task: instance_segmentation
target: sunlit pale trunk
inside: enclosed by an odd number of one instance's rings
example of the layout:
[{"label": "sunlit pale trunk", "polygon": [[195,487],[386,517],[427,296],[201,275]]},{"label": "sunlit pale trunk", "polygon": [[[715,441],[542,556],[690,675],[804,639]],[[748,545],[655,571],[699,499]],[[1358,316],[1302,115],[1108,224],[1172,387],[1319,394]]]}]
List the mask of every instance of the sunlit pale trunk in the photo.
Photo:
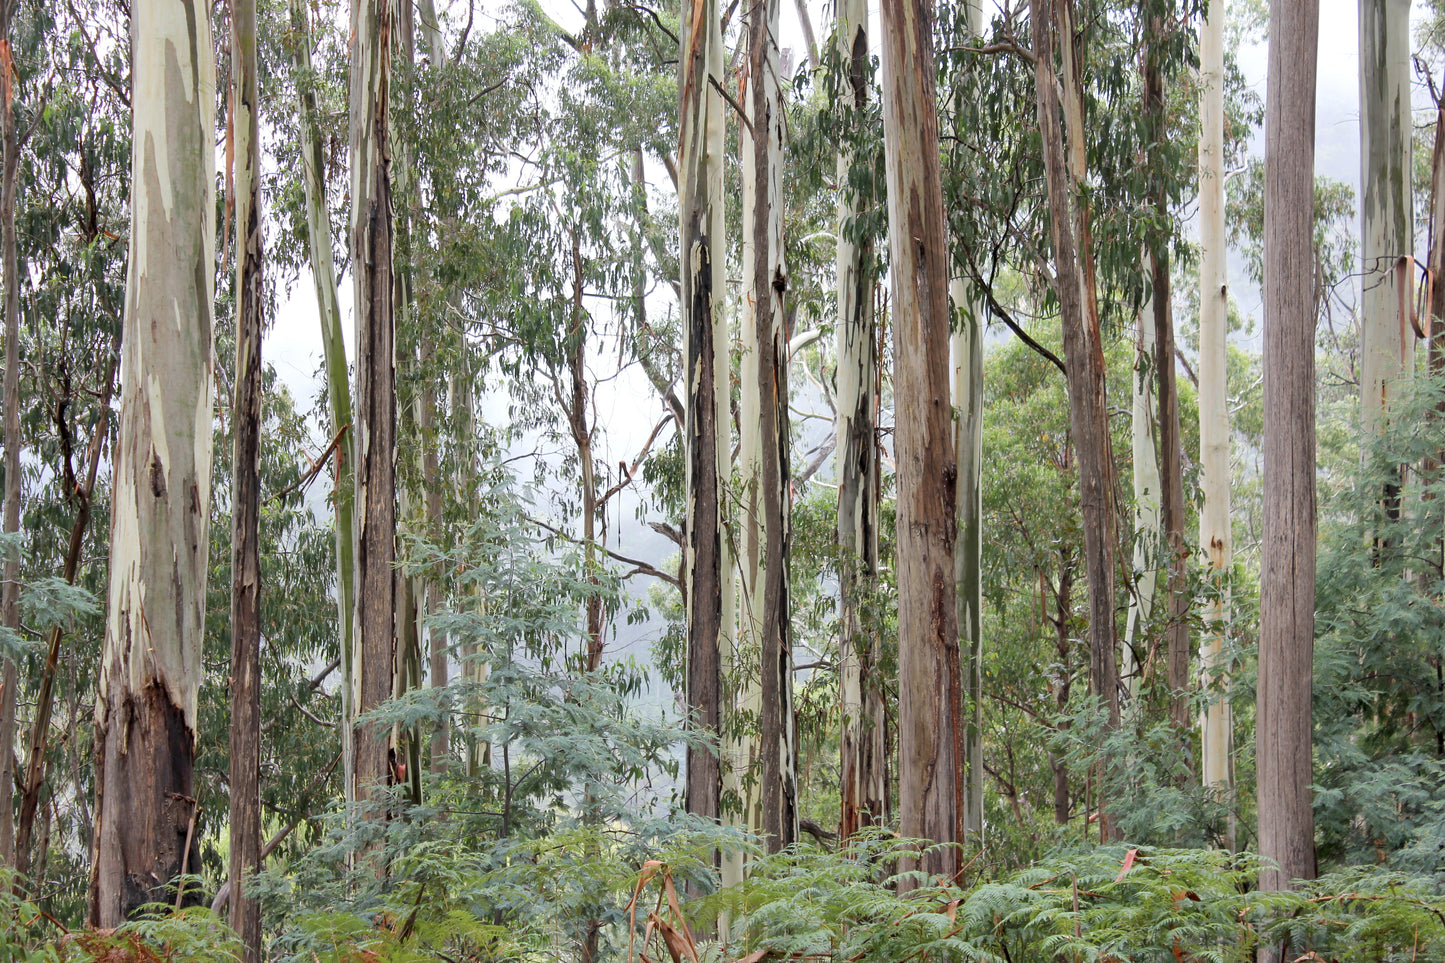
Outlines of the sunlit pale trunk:
[{"label": "sunlit pale trunk", "polygon": [[[716,0],[684,0],[681,32],[679,184],[681,295],[686,416],[685,436],[687,497],[684,574],[687,621],[686,697],[693,728],[714,740],[720,733],[720,645],[727,644],[723,627],[729,566],[721,492],[730,456],[728,412],[728,338],[724,312],[725,240],[723,181],[723,100],[716,86],[723,74],[723,48]],[[687,749],[686,808],[691,813],[713,820],[720,815],[720,767],[714,749],[691,746]]]},{"label": "sunlit pale trunk", "polygon": [[333,479],[333,507],[337,577],[338,633],[342,684],[340,688],[342,718],[340,725],[343,761],[343,782],[346,801],[354,801],[355,776],[353,679],[354,583],[355,549],[354,531],[353,438],[351,392],[343,335],[324,179],[325,169],[314,94],[303,80],[311,75],[311,38],[304,0],[289,0],[293,38],[293,64],[297,78],[300,152],[305,201],[309,261],[319,308],[331,434],[337,441]]},{"label": "sunlit pale trunk", "polygon": [[[893,306],[895,449],[897,480],[899,683],[898,728],[901,834],[946,842],[962,841],[961,782],[963,776],[961,718],[962,686],[955,583],[956,481],[949,393],[950,259],[941,185],[933,48],[933,7],[927,0],[887,0],[881,5],[884,128]],[[933,848],[921,860],[903,860],[901,866],[951,878],[961,866],[956,847]]]},{"label": "sunlit pale trunk", "polygon": [[[4,533],[14,536],[19,532],[20,483],[19,348],[18,323],[19,304],[16,211],[19,141],[15,113],[15,75],[12,69],[0,70],[0,150],[3,154],[3,169],[0,173],[0,258],[4,292],[5,363],[3,387],[4,425]],[[17,866],[13,814],[8,789],[14,785],[14,757],[10,749],[14,743],[19,668],[11,659],[4,659],[0,675],[0,765],[0,786],[7,789],[0,807],[0,866]],[[19,556],[7,556],[3,566],[3,585],[0,589],[0,625],[12,632],[19,632]],[[9,43],[11,22],[20,0],[0,0],[0,42]]]},{"label": "sunlit pale trunk", "polygon": [[246,877],[259,868],[261,841],[259,780],[261,760],[260,647],[259,457],[262,410],[261,347],[264,294],[260,206],[260,147],[258,105],[256,0],[231,0],[231,91],[236,225],[235,252],[236,355],[232,414],[233,450],[231,573],[231,630],[232,634],[229,817],[229,921],[243,942],[245,963],[260,963],[262,958],[260,905],[247,894]]},{"label": "sunlit pale trunk", "polygon": [[[1314,164],[1318,11],[1315,0],[1277,0],[1271,5],[1266,108],[1263,377],[1264,423],[1263,530],[1260,571],[1260,623],[1256,737],[1259,854],[1274,862],[1260,872],[1260,890],[1288,889],[1292,879],[1315,876],[1312,804],[1312,676],[1316,566],[1314,348],[1317,310],[1314,238]],[[1261,958],[1272,961],[1295,958],[1303,948],[1268,946]]]},{"label": "sunlit pale trunk", "polygon": [[[1038,110],[1050,211],[1050,225],[1066,360],[1071,429],[1078,458],[1089,615],[1090,689],[1107,710],[1109,727],[1119,725],[1118,679],[1114,611],[1116,520],[1114,499],[1112,446],[1107,417],[1103,351],[1095,294],[1088,210],[1084,200],[1085,166],[1082,84],[1073,51],[1072,9],[1069,1],[1031,0]],[[1061,45],[1062,75],[1055,70],[1055,43]],[[1064,141],[1063,113],[1068,116],[1068,144]],[[1108,819],[1104,819],[1104,836],[1111,833]]]},{"label": "sunlit pale trunk", "polygon": [[[1219,4],[1209,8],[1200,36],[1200,139],[1199,143],[1200,295],[1198,397],[1200,449],[1200,544],[1206,554],[1209,583],[1203,613],[1205,627],[1201,641],[1201,683],[1208,697],[1201,719],[1202,785],[1227,796],[1233,787],[1232,752],[1232,716],[1227,695],[1231,674],[1224,653],[1230,615],[1229,573],[1232,563],[1232,535],[1230,515],[1230,432],[1227,393],[1227,278],[1224,175],[1224,14]],[[1227,831],[1229,849],[1234,847],[1232,818]]]},{"label": "sunlit pale trunk", "polygon": [[1122,656],[1121,677],[1128,689],[1133,708],[1137,711],[1142,669],[1147,661],[1150,639],[1147,633],[1152,616],[1157,587],[1162,543],[1160,522],[1161,488],[1156,435],[1157,428],[1155,375],[1155,329],[1153,321],[1153,296],[1145,301],[1138,314],[1132,389],[1132,466],[1134,501],[1133,571],[1136,581],[1130,596]]},{"label": "sunlit pale trunk", "polygon": [[[873,301],[877,270],[873,236],[856,228],[855,219],[874,205],[871,195],[851,182],[856,157],[845,149],[837,160],[839,195],[837,254],[837,442],[835,447],[838,487],[837,539],[840,556],[841,813],[839,834],[845,839],[864,826],[885,824],[889,819],[885,709],[880,668],[881,648],[877,632],[869,631],[865,603],[874,586],[878,568],[879,462],[877,434],[878,380],[877,336]],[[849,69],[840,94],[851,110],[863,110],[869,98],[871,70],[866,0],[839,0],[836,36],[839,60]]]},{"label": "sunlit pale trunk", "polygon": [[215,84],[209,9],[190,0],[139,0],[131,6],[133,143],[131,224],[122,359],[121,417],[114,455],[107,622],[96,703],[96,786],[89,919],[93,925],[115,927],[143,903],[169,898],[164,886],[179,872],[199,870],[193,768],[205,608],[212,452]]},{"label": "sunlit pale trunk", "polygon": [[[352,698],[358,716],[378,706],[391,694],[394,679],[396,590],[394,574],[396,516],[395,457],[396,401],[394,376],[393,243],[388,104],[392,18],[387,0],[353,0],[351,12],[350,156],[351,207],[350,240],[356,333],[356,397],[353,469],[355,473],[355,581]],[[367,800],[388,783],[388,748],[385,729],[372,724],[355,727],[355,799]]]},{"label": "sunlit pale trunk", "polygon": [[1378,437],[1399,378],[1406,372],[1413,343],[1408,316],[1411,294],[1409,287],[1402,291],[1396,267],[1401,258],[1411,257],[1413,250],[1411,204],[1410,0],[1359,0],[1361,175],[1361,308],[1360,335],[1362,427],[1367,438]]}]

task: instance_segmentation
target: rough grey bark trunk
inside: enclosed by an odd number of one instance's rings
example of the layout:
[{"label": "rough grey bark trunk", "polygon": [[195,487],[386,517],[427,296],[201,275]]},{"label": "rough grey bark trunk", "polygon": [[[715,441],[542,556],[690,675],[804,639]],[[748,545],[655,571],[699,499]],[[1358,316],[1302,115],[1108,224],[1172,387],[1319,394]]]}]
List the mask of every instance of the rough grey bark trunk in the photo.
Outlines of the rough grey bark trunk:
[{"label": "rough grey bark trunk", "polygon": [[259,465],[262,398],[261,345],[263,322],[263,258],[260,223],[260,146],[258,105],[256,0],[231,0],[232,117],[236,227],[236,364],[233,394],[232,429],[234,437],[231,563],[231,630],[232,634],[229,817],[229,922],[242,940],[245,963],[260,963],[262,956],[260,907],[247,893],[245,877],[260,868],[261,828],[259,785],[261,744],[259,595],[261,582],[259,540]]},{"label": "rough grey bark trunk", "polygon": [[[393,235],[388,112],[392,23],[391,7],[387,0],[353,0],[351,13],[350,155],[351,167],[351,211],[350,238],[356,331],[355,490],[355,601],[353,703],[359,716],[381,704],[391,693],[394,678],[396,594],[394,573],[396,516],[395,454],[396,406],[394,367]],[[386,729],[370,723],[355,728],[355,799],[370,800],[390,782]]]},{"label": "rough grey bark trunk", "polygon": [[144,902],[168,898],[164,888],[178,872],[197,867],[193,767],[206,586],[211,476],[215,80],[208,10],[191,0],[138,0],[131,7],[133,137],[132,216],[122,360],[122,404],[114,467],[108,618],[96,704],[96,788],[89,922],[113,928]]},{"label": "rough grey bark trunk", "polygon": [[[714,85],[721,82],[723,50],[716,0],[683,3],[680,62],[680,109],[679,192],[681,291],[686,417],[685,431],[687,510],[684,557],[687,634],[686,695],[693,727],[715,741],[720,731],[720,641],[723,634],[724,574],[728,571],[721,490],[729,450],[729,425],[725,418],[728,378],[727,330],[722,308],[725,267],[722,98]],[[721,773],[715,749],[691,746],[687,749],[686,811],[714,820],[720,816]]]},{"label": "rough grey bark trunk", "polygon": [[[1315,865],[1312,811],[1311,691],[1315,596],[1315,471],[1314,340],[1317,311],[1313,240],[1315,114],[1318,11],[1316,0],[1278,0],[1271,6],[1267,84],[1264,261],[1264,498],[1261,560],[1259,665],[1256,736],[1259,851],[1278,865],[1261,871],[1261,890],[1287,889],[1292,879],[1314,877]],[[1266,947],[1265,959],[1293,958],[1296,949]]]},{"label": "rough grey bark trunk", "polygon": [[[886,0],[881,4],[884,125],[894,329],[895,460],[897,464],[899,652],[899,805],[902,835],[952,843],[963,839],[961,708],[962,688],[955,581],[956,479],[949,392],[950,257],[942,197],[933,52],[933,9],[928,0]],[[902,866],[951,879],[959,871],[958,849],[944,846]]]},{"label": "rough grey bark trunk", "polygon": [[[0,70],[0,149],[3,153],[3,171],[0,175],[0,260],[3,264],[5,348],[5,366],[3,390],[4,420],[4,532],[10,536],[19,532],[20,473],[19,362],[18,328],[19,290],[15,215],[19,150],[20,146],[15,114],[14,70]],[[9,748],[14,745],[18,668],[14,660],[4,659],[0,679],[0,758],[0,787],[7,787],[0,809],[0,865],[16,867],[15,827],[7,789],[14,785],[14,757]],[[6,558],[3,568],[3,585],[0,589],[0,624],[13,632],[19,631],[19,556]],[[0,41],[9,42],[11,24],[19,0],[0,1]]]}]

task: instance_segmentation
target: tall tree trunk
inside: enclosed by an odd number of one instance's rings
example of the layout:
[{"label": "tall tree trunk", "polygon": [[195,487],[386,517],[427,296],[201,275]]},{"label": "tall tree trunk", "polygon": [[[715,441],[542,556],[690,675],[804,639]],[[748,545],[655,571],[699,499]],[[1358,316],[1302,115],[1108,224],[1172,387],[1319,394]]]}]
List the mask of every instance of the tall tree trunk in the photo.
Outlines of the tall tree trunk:
[{"label": "tall tree trunk", "polygon": [[[1079,467],[1089,614],[1090,690],[1106,709],[1110,729],[1120,725],[1114,613],[1116,518],[1114,501],[1112,443],[1107,420],[1103,351],[1097,311],[1087,208],[1083,197],[1084,163],[1081,84],[1074,58],[1070,0],[1060,0],[1057,24],[1053,0],[1031,0],[1038,109],[1050,210],[1051,233],[1064,342],[1071,428]],[[1069,148],[1066,156],[1059,92],[1062,87],[1069,116]],[[1061,39],[1064,68],[1062,86],[1053,61],[1056,37]],[[1102,804],[1104,838],[1111,838],[1113,831]]]},{"label": "tall tree trunk", "polygon": [[[875,587],[879,558],[878,532],[880,492],[877,420],[879,373],[873,299],[877,270],[872,233],[858,230],[856,220],[874,204],[872,196],[860,193],[851,174],[857,160],[846,148],[839,155],[837,165],[839,192],[837,263],[838,342],[836,458],[838,486],[837,540],[840,554],[841,817],[839,833],[844,840],[862,827],[888,823],[886,715],[880,671],[881,649],[878,633],[869,630],[865,612],[866,599]],[[865,109],[869,96],[871,70],[867,0],[839,0],[837,30],[838,58],[849,70],[841,91],[843,101],[852,112]]]},{"label": "tall tree trunk", "polygon": [[[894,330],[895,457],[898,477],[899,715],[899,802],[902,835],[949,843],[963,840],[961,710],[962,688],[955,581],[956,477],[949,399],[950,258],[942,198],[933,53],[933,9],[928,0],[887,0],[881,5],[884,126]],[[902,867],[952,879],[961,866],[956,847],[941,847]]]},{"label": "tall tree trunk", "polygon": [[96,795],[89,919],[94,926],[114,927],[145,902],[166,898],[165,887],[177,873],[197,867],[193,767],[205,604],[211,475],[215,80],[208,11],[191,0],[139,0],[132,5],[133,195],[122,369],[122,405],[114,468],[108,616],[96,704]]},{"label": "tall tree trunk", "polygon": [[1161,528],[1161,488],[1159,456],[1156,434],[1159,424],[1157,408],[1154,299],[1152,293],[1139,310],[1132,387],[1132,467],[1134,502],[1133,570],[1137,581],[1129,599],[1121,678],[1130,695],[1131,711],[1137,713],[1143,672],[1152,644],[1148,634],[1157,593],[1160,555],[1163,542]]},{"label": "tall tree trunk", "polygon": [[[351,11],[350,157],[351,161],[351,249],[356,327],[355,533],[355,613],[353,665],[353,704],[359,716],[378,706],[391,694],[394,676],[396,595],[394,572],[396,519],[395,438],[397,412],[394,373],[393,240],[388,111],[392,23],[389,0],[353,0]],[[388,749],[385,730],[373,723],[355,727],[355,797],[359,802],[373,798],[388,782]]]},{"label": "tall tree trunk", "polygon": [[[982,603],[982,457],[984,392],[983,343],[987,307],[965,279],[956,276],[950,284],[956,322],[950,338],[953,363],[954,446],[957,465],[956,515],[960,542],[955,560],[960,644],[963,651],[965,718],[963,722],[963,753],[966,769],[963,816],[965,830],[972,839],[982,844],[984,789],[982,742],[983,670]],[[966,25],[971,37],[983,36],[983,10],[978,0],[970,0],[965,5]]]},{"label": "tall tree trunk", "polygon": [[756,375],[753,384],[743,383],[743,393],[755,392],[758,400],[759,469],[756,488],[761,517],[761,568],[757,568],[746,618],[755,626],[760,656],[762,824],[770,853],[792,844],[797,838],[796,775],[793,744],[791,640],[788,597],[788,557],[790,510],[787,371],[788,341],[783,305],[787,284],[782,245],[782,135],[785,122],[781,99],[778,44],[780,0],[762,0],[748,14],[749,82],[743,96],[748,108],[750,156],[744,158],[745,167],[752,167],[752,211],[745,211],[744,229],[752,231],[751,260],[744,258],[756,355]]},{"label": "tall tree trunk", "polygon": [[[717,87],[723,73],[723,48],[716,0],[684,1],[681,31],[679,193],[681,283],[687,423],[685,427],[687,509],[684,556],[687,633],[686,697],[694,729],[714,740],[720,732],[720,644],[723,635],[724,577],[728,570],[721,489],[729,455],[728,392],[728,341],[723,305],[725,258],[723,177],[723,101]],[[690,745],[687,750],[686,811],[713,820],[720,816],[720,768],[715,749]]]},{"label": "tall tree trunk", "polygon": [[333,493],[337,585],[339,654],[342,674],[341,697],[341,731],[344,794],[348,802],[354,801],[355,765],[353,679],[355,658],[354,649],[355,537],[352,405],[324,180],[325,170],[314,92],[302,81],[311,75],[311,38],[304,0],[288,0],[293,33],[293,65],[297,80],[299,132],[310,266],[319,308],[331,432],[337,443]]},{"label": "tall tree trunk", "polygon": [[[0,149],[3,153],[3,169],[0,173],[0,266],[3,271],[5,330],[5,368],[3,388],[4,422],[4,533],[14,536],[19,532],[20,472],[19,362],[18,325],[19,301],[19,278],[15,215],[19,151],[20,147],[15,114],[17,93],[12,65],[0,71]],[[14,783],[14,743],[19,674],[15,661],[5,658],[0,673],[0,755],[0,827],[0,866],[17,866],[13,815],[9,792]],[[19,631],[19,557],[10,555],[3,564],[3,585],[0,589],[0,624],[12,632]],[[0,41],[8,44],[18,0],[0,0]]]},{"label": "tall tree trunk", "polygon": [[[1314,877],[1315,861],[1311,799],[1311,691],[1316,571],[1314,341],[1317,312],[1313,241],[1315,110],[1318,10],[1315,0],[1278,0],[1271,6],[1266,112],[1264,271],[1264,489],[1256,739],[1259,852],[1278,865],[1261,871],[1261,890],[1288,889],[1292,879]],[[1266,958],[1275,961],[1295,955],[1277,946],[1266,948]]]},{"label": "tall tree trunk", "polygon": [[1359,0],[1359,56],[1360,72],[1362,305],[1360,331],[1362,423],[1365,438],[1375,439],[1382,430],[1397,382],[1408,369],[1409,352],[1413,346],[1407,312],[1402,312],[1396,263],[1413,252],[1411,185],[1411,134],[1409,0]]},{"label": "tall tree trunk", "polygon": [[[1167,639],[1169,698],[1169,719],[1182,739],[1189,728],[1190,643],[1188,619],[1187,572],[1188,551],[1184,537],[1185,511],[1181,461],[1182,449],[1178,403],[1169,250],[1173,219],[1161,173],[1154,164],[1156,179],[1150,190],[1156,226],[1149,241],[1155,353],[1154,364],[1158,395],[1160,488],[1166,569]],[[1171,0],[1142,0],[1146,21],[1145,104],[1153,155],[1163,151],[1168,134],[1162,61],[1167,43]]]},{"label": "tall tree trunk", "polygon": [[[1229,669],[1224,653],[1230,614],[1229,574],[1232,563],[1232,536],[1230,512],[1230,434],[1227,389],[1227,307],[1228,301],[1225,228],[1224,151],[1224,13],[1217,4],[1209,7],[1200,38],[1200,139],[1199,146],[1200,256],[1199,385],[1198,398],[1202,505],[1200,509],[1200,542],[1207,554],[1207,573],[1211,584],[1203,614],[1206,628],[1201,643],[1201,682],[1208,696],[1201,722],[1202,784],[1227,798],[1233,789],[1232,750],[1232,716],[1228,699]],[[1228,848],[1234,849],[1233,818],[1226,830]]]},{"label": "tall tree trunk", "polygon": [[259,781],[261,760],[260,653],[259,453],[262,412],[261,356],[263,288],[259,169],[260,163],[257,64],[256,0],[231,0],[232,116],[236,226],[236,359],[232,419],[234,442],[232,498],[231,625],[232,629],[229,828],[230,925],[242,939],[245,963],[261,963],[260,905],[247,895],[245,877],[259,868],[261,840]]},{"label": "tall tree trunk", "polygon": [[982,516],[983,368],[984,306],[971,293],[968,282],[956,277],[950,285],[957,326],[951,335],[953,405],[955,409],[954,442],[957,470],[956,516],[959,542],[956,557],[957,616],[963,662],[965,715],[962,721],[963,753],[965,768],[963,820],[968,839],[982,843],[984,780],[982,746],[983,654],[982,615]]}]

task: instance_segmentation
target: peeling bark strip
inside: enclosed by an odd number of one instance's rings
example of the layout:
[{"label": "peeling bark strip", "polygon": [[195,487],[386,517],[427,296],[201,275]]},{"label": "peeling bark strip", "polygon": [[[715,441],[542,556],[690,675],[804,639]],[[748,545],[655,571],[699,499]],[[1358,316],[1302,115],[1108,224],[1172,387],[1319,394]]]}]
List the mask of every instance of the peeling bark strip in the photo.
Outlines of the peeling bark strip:
[{"label": "peeling bark strip", "polygon": [[[191,0],[138,0],[132,6],[133,194],[122,360],[121,414],[115,456],[108,618],[96,706],[97,781],[89,921],[113,928],[144,902],[164,898],[164,887],[181,868],[193,804],[192,776],[206,585],[211,483],[214,123],[215,81],[208,8]],[[194,843],[189,865],[198,866]]]},{"label": "peeling bark strip", "polygon": [[[961,677],[954,567],[956,474],[949,393],[949,252],[942,199],[932,42],[933,9],[927,0],[886,0],[881,4],[884,126],[894,318],[895,451],[898,477],[899,761],[901,833],[948,843],[963,840],[961,709]],[[951,878],[960,869],[957,850],[949,847],[931,850],[919,861],[901,866]]]},{"label": "peeling bark strip", "polygon": [[[724,259],[723,138],[722,99],[711,79],[721,79],[723,68],[722,40],[716,0],[683,0],[680,69],[680,103],[679,194],[681,274],[686,397],[686,449],[687,531],[684,555],[687,632],[686,696],[693,726],[707,738],[717,739],[720,725],[720,646],[723,630],[726,562],[720,485],[730,447],[728,422],[721,416],[727,409],[727,335],[722,303]],[[721,775],[716,750],[689,745],[687,752],[686,811],[715,820],[720,814]]]},{"label": "peeling bark strip", "polygon": [[[394,678],[396,591],[394,573],[396,516],[395,455],[396,403],[394,372],[393,238],[388,115],[390,69],[391,7],[387,0],[353,0],[350,91],[351,235],[356,333],[355,492],[355,611],[352,681],[353,705],[360,716],[389,698]],[[388,783],[386,728],[371,724],[354,728],[355,773],[353,790],[358,801],[373,799]]]},{"label": "peeling bark strip", "polygon": [[[849,192],[854,155],[840,151],[837,167],[840,188],[837,251],[838,352],[837,388],[838,392],[837,465],[839,491],[837,533],[840,556],[841,785],[840,837],[845,839],[864,826],[888,822],[886,726],[882,679],[876,677],[882,654],[877,634],[866,632],[861,606],[878,573],[879,461],[876,422],[879,378],[873,303],[876,263],[872,234],[852,240],[853,223],[874,201]],[[868,13],[866,0],[839,0],[836,34],[840,57],[850,65],[848,81],[841,92],[850,108],[861,111],[868,99]]]},{"label": "peeling bark strip", "polygon": [[[1318,21],[1317,0],[1275,0],[1271,7],[1267,89],[1264,252],[1264,495],[1261,563],[1259,665],[1256,736],[1259,852],[1279,866],[1261,871],[1260,890],[1289,889],[1291,879],[1314,877],[1316,868],[1312,816],[1311,691],[1316,573],[1314,339],[1317,314],[1313,244],[1315,109]],[[1275,961],[1296,955],[1271,945],[1261,958]]]},{"label": "peeling bark strip", "polygon": [[263,289],[259,175],[260,151],[258,104],[256,0],[231,0],[232,93],[235,171],[236,249],[236,360],[232,421],[234,440],[232,510],[230,798],[229,823],[229,923],[243,941],[244,963],[262,963],[260,907],[247,893],[246,877],[260,868],[261,828],[259,781],[261,758],[260,653],[259,451],[262,401],[261,356]]}]

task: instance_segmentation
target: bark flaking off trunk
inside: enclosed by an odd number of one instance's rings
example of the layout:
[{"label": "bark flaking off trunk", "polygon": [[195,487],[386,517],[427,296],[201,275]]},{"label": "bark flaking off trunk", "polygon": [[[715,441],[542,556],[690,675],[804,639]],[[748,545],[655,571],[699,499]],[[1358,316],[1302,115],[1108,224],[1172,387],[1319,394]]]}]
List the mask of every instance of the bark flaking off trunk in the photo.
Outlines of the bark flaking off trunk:
[{"label": "bark flaking off trunk", "polygon": [[115,927],[144,902],[165,898],[164,888],[183,867],[198,868],[195,840],[187,854],[185,844],[194,811],[193,768],[206,587],[212,447],[212,296],[214,261],[214,72],[208,10],[189,0],[143,0],[132,5],[133,194],[122,359],[121,418],[115,448],[107,625],[96,703],[96,794],[89,918],[97,926]]}]

